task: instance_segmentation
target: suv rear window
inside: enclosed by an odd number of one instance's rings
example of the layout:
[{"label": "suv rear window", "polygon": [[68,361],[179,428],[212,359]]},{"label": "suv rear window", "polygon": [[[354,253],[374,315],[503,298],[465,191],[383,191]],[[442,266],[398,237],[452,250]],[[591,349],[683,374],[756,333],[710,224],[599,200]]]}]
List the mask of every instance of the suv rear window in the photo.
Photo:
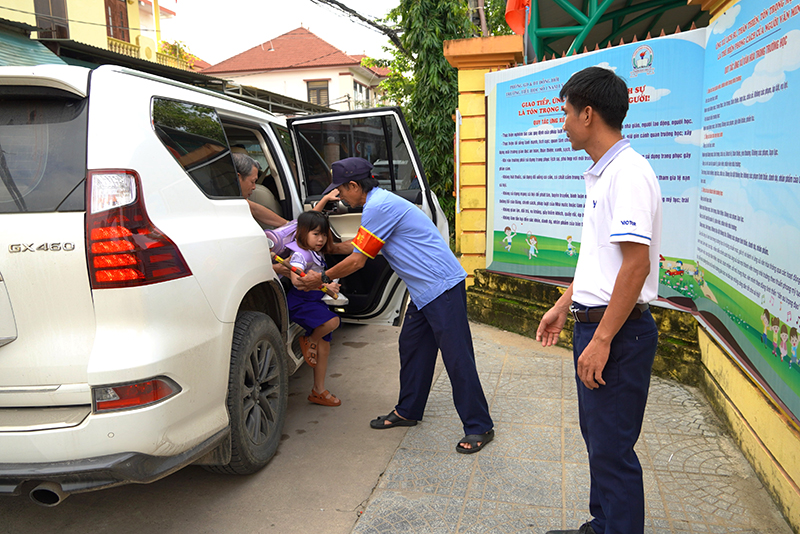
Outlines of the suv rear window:
[{"label": "suv rear window", "polygon": [[0,89],[0,213],[71,211],[83,211],[85,207],[86,144],[87,136],[87,100],[63,96],[60,91],[47,91],[40,88],[6,87]]},{"label": "suv rear window", "polygon": [[215,109],[190,103],[158,98],[154,98],[152,108],[153,126],[159,138],[167,149],[206,195],[213,198],[230,197],[241,197],[240,185],[234,168],[230,149],[221,122]]}]

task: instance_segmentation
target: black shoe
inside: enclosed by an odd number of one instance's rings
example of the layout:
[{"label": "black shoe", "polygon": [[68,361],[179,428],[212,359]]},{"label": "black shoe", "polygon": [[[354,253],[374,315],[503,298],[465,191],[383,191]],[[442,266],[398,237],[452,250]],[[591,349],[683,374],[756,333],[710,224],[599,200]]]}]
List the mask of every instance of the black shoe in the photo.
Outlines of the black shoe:
[{"label": "black shoe", "polygon": [[385,416],[380,416],[370,422],[371,429],[386,429],[398,426],[406,426],[404,427],[414,426],[417,424],[417,420],[404,419],[398,416],[394,410]]},{"label": "black shoe", "polygon": [[546,534],[595,534],[595,532],[591,526],[589,522],[582,524],[578,530],[552,530],[547,532]]}]

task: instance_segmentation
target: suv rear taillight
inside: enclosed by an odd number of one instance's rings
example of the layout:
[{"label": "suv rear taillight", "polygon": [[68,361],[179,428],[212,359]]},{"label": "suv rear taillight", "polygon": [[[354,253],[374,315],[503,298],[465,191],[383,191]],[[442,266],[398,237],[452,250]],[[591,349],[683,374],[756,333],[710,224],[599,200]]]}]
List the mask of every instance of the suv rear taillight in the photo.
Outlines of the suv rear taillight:
[{"label": "suv rear taillight", "polygon": [[97,386],[92,388],[93,405],[95,413],[140,408],[148,406],[165,400],[175,395],[181,391],[180,386],[172,380],[163,376],[136,383],[104,386]]},{"label": "suv rear taillight", "polygon": [[138,174],[131,170],[98,170],[87,173],[87,253],[92,289],[129,287],[145,285],[190,276],[191,272],[176,245],[152,224],[146,213]]}]

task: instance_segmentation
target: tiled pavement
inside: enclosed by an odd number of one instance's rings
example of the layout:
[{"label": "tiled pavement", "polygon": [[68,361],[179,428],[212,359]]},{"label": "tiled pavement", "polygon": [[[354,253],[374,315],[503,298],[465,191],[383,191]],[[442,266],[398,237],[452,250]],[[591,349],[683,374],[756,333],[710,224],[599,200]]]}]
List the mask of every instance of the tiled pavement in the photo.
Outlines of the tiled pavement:
[{"label": "tiled pavement", "polygon": [[[585,449],[578,426],[577,405],[571,352],[558,348],[543,349],[532,340],[475,323],[472,327],[479,370],[496,426],[496,439],[476,455],[459,455],[453,450],[462,428],[453,407],[447,374],[440,374],[433,387],[423,423],[409,429],[373,493],[353,533],[543,533],[552,528],[575,528],[588,518],[588,493],[589,475]],[[667,380],[653,378],[642,433],[636,449],[643,467],[647,504],[645,533],[733,533],[788,534],[792,533],[751,468],[698,391]]]}]

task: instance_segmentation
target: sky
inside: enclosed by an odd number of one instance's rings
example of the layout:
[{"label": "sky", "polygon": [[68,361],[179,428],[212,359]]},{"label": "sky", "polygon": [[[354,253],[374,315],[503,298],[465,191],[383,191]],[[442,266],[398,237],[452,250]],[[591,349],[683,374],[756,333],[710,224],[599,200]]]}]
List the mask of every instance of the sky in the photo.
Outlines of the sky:
[{"label": "sky", "polygon": [[[177,5],[177,16],[171,19],[161,19],[162,39],[169,41],[179,40],[189,47],[189,52],[213,65],[302,26],[306,28],[325,41],[349,54],[366,54],[372,57],[389,58],[388,54],[382,51],[382,46],[388,46],[388,38],[370,27],[354,21],[336,9],[307,0],[228,0],[224,3],[217,0],[178,0]],[[342,0],[343,4],[372,19],[384,17],[387,12],[399,4],[399,0]]]}]

